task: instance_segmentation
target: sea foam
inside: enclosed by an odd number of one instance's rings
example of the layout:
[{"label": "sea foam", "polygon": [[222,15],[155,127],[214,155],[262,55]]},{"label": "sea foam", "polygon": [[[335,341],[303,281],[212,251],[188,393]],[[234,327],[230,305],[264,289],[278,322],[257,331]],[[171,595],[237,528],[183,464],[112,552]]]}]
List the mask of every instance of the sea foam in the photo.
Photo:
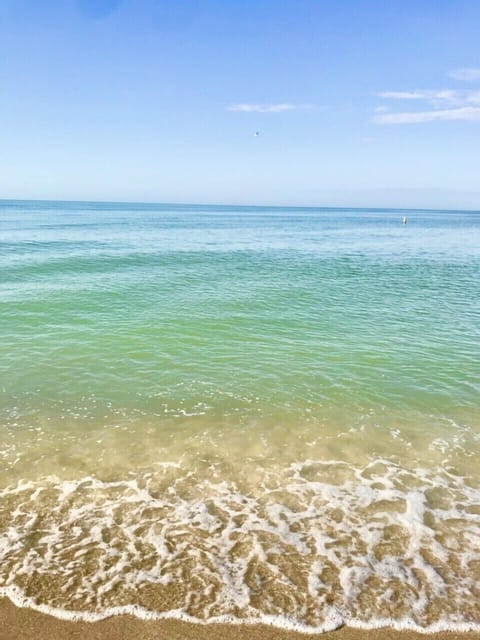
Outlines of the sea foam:
[{"label": "sea foam", "polygon": [[176,618],[201,623],[264,623],[290,629],[321,632],[346,624],[360,628],[388,627],[429,632],[444,630],[466,631],[480,628],[480,489],[446,470],[406,469],[385,459],[360,467],[337,461],[321,462],[309,460],[275,469],[264,469],[257,484],[248,488],[212,467],[201,472],[184,469],[181,465],[165,465],[122,481],[104,482],[92,477],[69,482],[51,478],[11,486],[1,492],[0,523],[0,593],[16,603],[66,619],[92,621],[127,613],[146,619]]}]

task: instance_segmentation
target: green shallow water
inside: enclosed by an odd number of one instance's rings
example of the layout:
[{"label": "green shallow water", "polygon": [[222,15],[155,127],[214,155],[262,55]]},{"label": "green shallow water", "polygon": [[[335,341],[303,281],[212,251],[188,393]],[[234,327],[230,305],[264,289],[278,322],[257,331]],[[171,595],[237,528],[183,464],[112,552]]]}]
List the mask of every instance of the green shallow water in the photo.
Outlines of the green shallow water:
[{"label": "green shallow water", "polygon": [[[464,608],[480,568],[480,541],[471,526],[480,510],[478,459],[480,452],[480,214],[474,212],[408,211],[408,225],[401,225],[403,212],[387,210],[288,209],[4,201],[0,203],[0,486],[5,492],[2,512],[4,557],[13,563],[0,577],[0,590],[27,598],[30,605],[99,614],[117,606],[135,606],[161,614],[179,610],[195,618],[284,616],[320,629],[350,617],[364,624],[407,619],[420,626],[477,623],[478,611]],[[123,586],[93,574],[79,586],[78,574],[89,575],[86,567],[59,561],[73,544],[66,531],[57,538],[61,521],[70,522],[85,485],[84,509],[98,500],[87,518],[92,528],[97,520],[117,550],[138,542],[130,520],[144,516],[127,505],[165,499],[156,517],[144,515],[151,542],[161,526],[190,527],[187,533],[206,597],[195,600],[190,592],[172,596],[165,585],[180,579],[169,564],[175,546],[141,552],[111,566],[126,578]],[[295,575],[264,555],[274,542],[259,541],[258,530],[307,566],[309,574]],[[436,557],[453,573],[427,595],[430,537],[440,546]],[[354,565],[326,553],[325,540],[335,541],[335,521],[351,538],[345,552],[359,561]],[[288,508],[305,546],[288,537],[271,512]],[[332,491],[331,511],[312,528],[310,516],[298,519],[293,514],[318,509]],[[242,540],[248,553],[228,545],[221,551],[210,526]],[[374,607],[358,585],[399,594]],[[257,525],[235,531],[241,495],[247,501],[243,521],[258,517]],[[110,553],[103,537],[89,539],[91,557]],[[206,514],[192,530],[185,513],[202,503]],[[267,576],[281,582],[262,599],[255,589]],[[468,543],[472,556],[448,560],[449,548]],[[403,577],[387,586],[382,556],[393,558],[389,571]],[[289,580],[308,599],[279,595]],[[217,568],[206,562],[205,538],[216,548]],[[43,496],[33,510],[38,520],[28,528],[25,514],[32,511],[32,496]],[[408,507],[414,483],[423,507]],[[406,540],[410,540],[410,564],[401,562]],[[121,515],[112,516],[112,492],[116,493]],[[37,528],[49,532],[50,539],[40,544]],[[39,586],[39,575],[49,575],[49,589]],[[442,613],[447,600],[454,602],[446,617]],[[178,466],[166,478],[165,464]],[[418,515],[398,521],[398,512]],[[179,486],[177,503],[168,492]],[[230,487],[227,501],[218,486]],[[414,544],[425,551],[421,563]],[[373,492],[363,505],[362,491]],[[365,505],[376,504],[375,516]]]},{"label": "green shallow water", "polygon": [[417,213],[406,226],[399,225],[399,212],[226,210],[154,208],[145,210],[111,206],[11,205],[2,205],[2,239],[1,268],[3,409],[18,401],[21,409],[33,410],[65,401],[72,407],[90,403],[159,412],[165,404],[187,410],[206,400],[209,408],[223,412],[257,402],[262,409],[326,405],[450,410],[455,406],[476,407],[479,389],[479,254],[477,241],[480,224],[478,214]]}]

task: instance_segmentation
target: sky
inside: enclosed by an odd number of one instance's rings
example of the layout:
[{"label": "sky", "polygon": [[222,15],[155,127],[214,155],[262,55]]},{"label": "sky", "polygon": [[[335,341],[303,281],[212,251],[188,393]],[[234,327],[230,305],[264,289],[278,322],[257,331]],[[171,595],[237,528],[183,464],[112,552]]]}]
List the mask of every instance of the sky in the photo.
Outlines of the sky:
[{"label": "sky", "polygon": [[325,206],[480,209],[480,1],[467,0],[0,0],[0,198]]}]

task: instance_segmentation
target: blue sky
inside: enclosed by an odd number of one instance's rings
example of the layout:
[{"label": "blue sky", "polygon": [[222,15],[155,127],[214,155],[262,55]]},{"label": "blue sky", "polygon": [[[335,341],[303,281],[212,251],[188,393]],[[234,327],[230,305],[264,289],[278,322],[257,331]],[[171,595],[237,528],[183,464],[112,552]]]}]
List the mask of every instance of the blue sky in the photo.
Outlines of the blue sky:
[{"label": "blue sky", "polygon": [[480,208],[480,2],[473,0],[0,0],[0,197],[291,205]]}]

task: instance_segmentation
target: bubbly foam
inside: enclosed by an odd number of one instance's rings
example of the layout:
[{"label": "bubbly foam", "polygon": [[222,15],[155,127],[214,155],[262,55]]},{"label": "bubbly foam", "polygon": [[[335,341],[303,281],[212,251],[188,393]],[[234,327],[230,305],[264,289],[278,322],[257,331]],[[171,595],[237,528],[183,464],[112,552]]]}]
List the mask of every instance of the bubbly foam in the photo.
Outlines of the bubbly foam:
[{"label": "bubbly foam", "polygon": [[147,472],[133,474],[126,480],[103,482],[93,477],[64,482],[52,477],[37,481],[21,482],[0,492],[0,593],[16,603],[66,619],[97,620],[124,612],[147,619],[174,618],[197,622],[261,622],[303,631],[326,631],[345,624],[366,628],[386,626],[424,631],[480,629],[480,490],[463,478],[442,468],[409,470],[381,458],[362,467],[336,461],[305,461],[276,468],[266,466],[244,474],[220,468],[218,462],[194,470],[167,463]]}]

